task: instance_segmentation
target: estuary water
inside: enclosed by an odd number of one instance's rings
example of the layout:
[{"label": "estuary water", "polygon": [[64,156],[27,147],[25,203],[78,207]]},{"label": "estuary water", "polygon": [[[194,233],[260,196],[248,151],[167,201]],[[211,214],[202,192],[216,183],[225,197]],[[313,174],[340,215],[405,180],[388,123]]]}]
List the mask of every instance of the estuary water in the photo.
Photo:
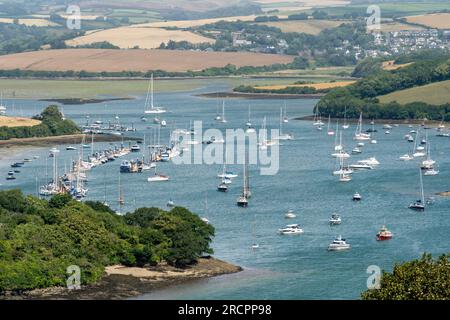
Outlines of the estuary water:
[{"label": "estuary water", "polygon": [[[310,121],[299,121],[291,119],[311,114],[316,100],[258,100],[226,99],[226,124],[215,123],[217,100],[198,97],[197,93],[229,90],[227,83],[216,80],[201,88],[191,92],[158,93],[155,98],[158,105],[164,106],[169,112],[161,117],[168,122],[167,128],[161,129],[160,143],[168,143],[170,129],[174,127],[188,129],[190,120],[202,120],[205,126],[223,130],[227,128],[243,128],[247,119],[247,107],[251,104],[252,122],[257,128],[261,125],[263,117],[267,117],[267,128],[278,128],[280,108],[286,103],[289,123],[284,124],[283,132],[293,132],[294,140],[282,142],[280,146],[280,171],[275,176],[261,176],[258,166],[250,165],[250,182],[252,193],[249,207],[244,209],[236,206],[236,200],[242,189],[242,165],[230,165],[230,169],[238,174],[226,194],[215,191],[222,165],[176,165],[172,163],[158,163],[158,172],[171,176],[169,182],[148,184],[147,177],[152,173],[122,174],[121,179],[125,201],[123,212],[130,211],[137,207],[150,206],[165,208],[169,199],[207,218],[217,228],[213,245],[216,257],[243,267],[243,272],[189,283],[155,291],[137,299],[358,299],[367,286],[367,269],[371,264],[390,271],[394,263],[419,258],[424,251],[437,255],[450,252],[450,198],[435,196],[435,203],[429,206],[424,213],[413,212],[406,207],[419,197],[419,159],[403,162],[398,160],[399,156],[411,151],[413,145],[402,138],[412,129],[405,126],[394,127],[389,134],[385,134],[380,121],[376,125],[378,143],[373,145],[367,143],[362,154],[350,157],[350,163],[373,156],[381,163],[377,169],[353,174],[353,180],[344,184],[331,174],[337,162],[331,157],[336,139],[316,130]],[[137,96],[135,100],[71,106],[64,106],[65,116],[83,125],[87,116],[93,121],[114,122],[117,115],[123,125],[134,125],[137,131],[128,135],[145,138],[150,143],[156,127],[150,120],[142,123],[145,96]],[[20,188],[27,193],[36,194],[37,186],[50,177],[52,160],[48,156],[48,148],[34,148],[15,153],[0,161],[1,189]],[[88,200],[106,200],[113,208],[117,208],[119,169],[120,159],[88,171]],[[423,178],[426,196],[450,189],[450,151],[448,138],[436,137],[436,130],[428,130],[432,157],[439,165],[440,175]],[[15,105],[14,110],[8,108],[9,114],[29,116],[39,112],[49,103],[27,100],[5,101],[8,106]],[[24,165],[16,180],[11,182],[4,179],[12,162],[36,155],[40,158]],[[327,252],[326,247],[338,235],[342,235],[353,248],[345,252]],[[61,152],[58,158],[59,171],[69,167],[71,159],[77,159],[77,151],[66,151],[64,146],[58,146]],[[305,234],[294,236],[280,236],[276,230],[290,223],[299,223]],[[376,242],[375,235],[383,223],[395,234],[391,241]],[[356,143],[352,139],[355,129],[355,124],[343,132],[344,145],[349,153]],[[330,227],[328,220],[333,212],[341,214],[342,225]],[[297,215],[296,219],[286,220],[283,216],[291,208]],[[94,143],[94,150],[107,149],[110,143]],[[354,204],[351,196],[358,191],[364,199]],[[251,245],[257,241],[260,249],[252,250]],[[135,159],[137,154],[130,154],[123,159]]]}]

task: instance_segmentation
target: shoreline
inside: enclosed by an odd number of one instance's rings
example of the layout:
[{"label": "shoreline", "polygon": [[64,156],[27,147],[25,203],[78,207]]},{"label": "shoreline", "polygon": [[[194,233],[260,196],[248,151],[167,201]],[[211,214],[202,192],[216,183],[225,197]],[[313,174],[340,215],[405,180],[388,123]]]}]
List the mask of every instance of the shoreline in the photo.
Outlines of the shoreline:
[{"label": "shoreline", "polygon": [[84,286],[78,290],[69,290],[63,287],[57,287],[42,289],[37,289],[25,292],[19,294],[9,293],[0,296],[0,300],[51,300],[55,299],[60,300],[86,299],[93,300],[110,300],[125,299],[139,296],[156,290],[183,283],[228,274],[237,273],[243,270],[242,268],[212,257],[207,258],[200,258],[197,264],[180,269],[163,264],[155,267],[142,268],[134,267],[126,267],[117,265],[113,266],[109,266],[105,268],[105,276],[96,283]]},{"label": "shoreline", "polygon": [[128,97],[117,97],[115,98],[102,98],[104,99],[97,98],[99,99],[93,98],[72,98],[50,99],[40,99],[37,101],[41,101],[53,103],[58,103],[64,105],[76,105],[93,104],[116,101],[123,101],[134,100],[134,98]]},{"label": "shoreline", "polygon": [[[425,121],[422,120],[412,119],[406,120],[408,119],[400,119],[402,120],[394,119],[374,119],[375,123],[381,124],[421,124]],[[301,117],[293,118],[293,120],[306,121],[313,121],[314,119],[314,115],[309,115],[311,116],[305,116]],[[440,124],[441,122],[442,121],[434,120],[428,120],[424,122],[427,124],[425,125],[432,125],[436,126]],[[359,118],[348,118],[346,119],[348,123],[357,123],[359,122]],[[345,120],[342,118],[331,118],[331,121],[335,121],[340,120],[338,121]],[[363,123],[369,123],[373,120],[367,119],[363,119]],[[449,124],[450,126],[450,122],[444,120],[444,124]],[[326,120],[324,117],[322,121]]]},{"label": "shoreline", "polygon": [[206,98],[232,98],[255,99],[281,99],[279,98],[286,99],[319,99],[326,94],[288,94],[266,93],[254,93],[232,92],[216,92],[214,93],[208,93],[198,94],[195,96]]},{"label": "shoreline", "polygon": [[[14,147],[25,146],[44,147],[48,146],[52,146],[56,144],[79,144],[83,141],[81,140],[88,135],[82,134],[76,134],[72,135],[55,136],[45,137],[23,138],[15,138],[7,140],[0,140],[0,147],[9,148]],[[101,134],[99,135],[95,135],[95,142],[114,142],[124,140],[130,141],[131,140],[139,140],[138,138],[121,136],[106,134]]]},{"label": "shoreline", "polygon": [[436,193],[436,195],[447,197],[450,197],[450,190],[448,191]]}]

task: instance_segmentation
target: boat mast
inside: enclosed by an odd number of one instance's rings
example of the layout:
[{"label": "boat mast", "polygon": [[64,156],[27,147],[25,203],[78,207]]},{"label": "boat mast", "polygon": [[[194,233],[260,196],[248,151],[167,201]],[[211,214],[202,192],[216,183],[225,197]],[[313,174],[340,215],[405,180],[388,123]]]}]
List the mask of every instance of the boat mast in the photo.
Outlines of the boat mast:
[{"label": "boat mast", "polygon": [[154,109],[154,85],[153,72],[151,75],[151,109]]},{"label": "boat mast", "polygon": [[423,184],[422,173],[421,169],[419,168],[420,179],[421,195],[421,200],[423,205],[425,205],[424,192]]}]

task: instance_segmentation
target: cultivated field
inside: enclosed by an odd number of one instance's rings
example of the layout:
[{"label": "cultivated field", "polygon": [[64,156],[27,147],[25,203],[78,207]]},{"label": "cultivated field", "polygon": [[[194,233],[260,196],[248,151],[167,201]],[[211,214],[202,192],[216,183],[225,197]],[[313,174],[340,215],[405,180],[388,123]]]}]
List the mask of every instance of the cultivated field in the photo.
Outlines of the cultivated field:
[{"label": "cultivated field", "polygon": [[397,22],[385,22],[381,24],[381,31],[384,32],[393,32],[405,30],[423,30],[424,28],[419,26],[415,26],[403,23]]},{"label": "cultivated field", "polygon": [[98,31],[65,42],[69,46],[73,46],[91,44],[97,42],[107,41],[123,49],[138,47],[142,49],[151,49],[158,48],[161,43],[166,43],[170,41],[187,41],[193,43],[215,43],[214,39],[207,38],[188,31],[178,30],[169,30],[158,28],[148,27],[129,26],[125,27],[122,27]]},{"label": "cultivated field", "polygon": [[411,23],[415,23],[427,26],[428,27],[440,29],[449,29],[450,27],[450,13],[437,13],[435,14],[431,14],[412,16],[405,17],[406,20]]},{"label": "cultivated field", "polygon": [[259,86],[255,87],[258,89],[267,90],[280,90],[284,89],[288,87],[312,87],[318,90],[323,89],[330,89],[339,87],[343,87],[354,83],[357,82],[353,80],[351,81],[343,81],[329,82],[325,82],[306,84],[295,84],[281,85]]},{"label": "cultivated field", "polygon": [[201,70],[212,67],[223,67],[230,63],[237,66],[261,66],[279,63],[291,63],[295,57],[281,55],[252,53],[246,52],[209,52],[166,50],[135,50],[79,49],[63,49],[61,50],[45,50],[0,56],[0,69],[10,70],[15,69],[49,71],[85,71],[96,72],[107,71],[111,72],[136,71],[163,70],[173,72],[179,72],[191,70]]},{"label": "cultivated field", "polygon": [[41,121],[28,118],[17,117],[1,116],[0,117],[0,127],[6,126],[7,127],[15,127],[24,126],[26,127],[33,126],[37,125],[41,123]]},{"label": "cultivated field", "polygon": [[234,22],[239,20],[242,21],[253,21],[257,17],[254,15],[250,15],[248,16],[238,16],[218,18],[192,20],[169,21],[156,22],[134,25],[129,27],[138,28],[146,27],[161,28],[175,27],[178,28],[188,28],[200,26],[207,24],[215,23],[219,21],[223,21]]},{"label": "cultivated field", "polygon": [[418,101],[439,105],[442,104],[450,103],[450,80],[427,85],[394,92],[387,95],[381,96],[379,98],[381,102],[387,102],[396,101],[402,104]]},{"label": "cultivated field", "polygon": [[346,21],[321,20],[291,20],[289,21],[281,21],[261,23],[262,24],[270,26],[279,28],[284,32],[294,32],[305,33],[314,35],[319,34],[322,30],[330,28],[334,28],[346,22]]},{"label": "cultivated field", "polygon": [[[18,23],[21,24],[28,26],[46,27],[51,26],[57,26],[59,25],[55,23],[48,20],[39,18],[33,18],[35,19],[28,18],[30,19],[18,19]],[[0,18],[0,23],[14,23],[14,19],[10,18]]]}]

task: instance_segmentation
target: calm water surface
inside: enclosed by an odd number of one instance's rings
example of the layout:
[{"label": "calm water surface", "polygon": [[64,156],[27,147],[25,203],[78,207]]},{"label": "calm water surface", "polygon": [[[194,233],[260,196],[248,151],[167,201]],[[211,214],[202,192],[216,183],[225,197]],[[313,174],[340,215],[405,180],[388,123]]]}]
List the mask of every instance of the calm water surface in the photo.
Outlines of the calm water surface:
[{"label": "calm water surface", "polygon": [[[240,175],[232,184],[227,194],[215,192],[218,182],[216,175],[221,169],[220,165],[192,165],[178,166],[171,163],[158,163],[159,171],[172,177],[168,183],[152,184],[146,182],[149,173],[121,175],[126,204],[123,210],[129,211],[142,206],[155,206],[164,208],[170,198],[202,216],[206,216],[216,228],[216,235],[213,245],[216,257],[244,267],[245,272],[198,281],[161,290],[138,298],[147,299],[358,299],[361,292],[366,289],[367,266],[377,265],[383,269],[391,269],[393,264],[419,257],[425,251],[437,254],[450,252],[450,198],[437,197],[434,205],[428,207],[425,213],[416,213],[407,209],[408,204],[417,198],[419,192],[418,161],[402,162],[397,160],[399,156],[411,150],[412,146],[402,138],[410,129],[404,126],[392,129],[390,135],[385,135],[380,123],[376,124],[378,144],[365,146],[363,154],[351,157],[351,163],[374,155],[381,163],[378,169],[354,174],[351,182],[342,185],[331,174],[336,162],[331,156],[335,139],[315,130],[311,122],[290,120],[283,129],[294,134],[296,140],[283,142],[280,148],[280,172],[274,176],[260,176],[258,167],[250,166],[250,177],[253,196],[248,209],[237,208],[235,201],[241,191],[241,165],[230,167]],[[207,87],[191,92],[163,93],[156,96],[157,103],[171,110],[164,117],[171,127],[188,128],[190,120],[203,120],[205,126],[222,129],[243,127],[247,117],[247,107],[251,103],[253,124],[259,126],[266,115],[269,129],[278,127],[279,109],[285,102],[280,100],[250,100],[230,99],[226,101],[227,124],[214,124],[217,101],[194,96],[200,92],[213,92],[227,89],[227,84],[215,80]],[[65,115],[80,124],[84,123],[87,114],[92,120],[113,121],[117,114],[124,125],[133,125],[139,130],[131,135],[151,139],[153,131],[151,122],[140,122],[145,97],[139,96],[136,100],[63,107]],[[51,160],[47,157],[48,149],[33,148],[0,161],[0,170],[5,178],[12,160],[39,155],[39,159],[25,165],[15,182],[1,181],[0,189],[19,188],[28,193],[36,193],[36,186],[51,175]],[[96,168],[88,173],[89,200],[103,200],[105,195],[112,208],[116,206],[118,194],[119,160]],[[429,195],[449,189],[450,174],[449,139],[436,137],[434,129],[429,132],[432,155],[439,165],[440,176],[424,177],[425,192]],[[11,114],[29,116],[39,112],[48,104],[43,102],[16,100],[7,102]],[[287,100],[288,117],[310,115],[316,100]],[[326,247],[340,233],[353,246],[349,252],[326,252]],[[306,232],[299,236],[279,236],[276,230],[288,223],[299,223]],[[385,222],[395,235],[391,241],[377,242],[375,236],[378,229]],[[60,145],[59,169],[68,168],[71,160],[77,157],[76,151],[68,152]],[[344,143],[349,151],[354,147],[354,126],[344,132]],[[343,221],[341,226],[329,227],[328,220],[333,212],[341,214]],[[296,210],[297,218],[286,222],[283,215],[290,209]],[[353,203],[350,199],[355,191],[362,193],[363,202]],[[168,142],[170,128],[161,130],[161,143]],[[95,143],[95,149],[105,149],[109,143]],[[257,240],[261,247],[254,251],[249,247]],[[136,158],[136,154],[129,154],[128,159]],[[209,208],[205,210],[205,197]]]}]

